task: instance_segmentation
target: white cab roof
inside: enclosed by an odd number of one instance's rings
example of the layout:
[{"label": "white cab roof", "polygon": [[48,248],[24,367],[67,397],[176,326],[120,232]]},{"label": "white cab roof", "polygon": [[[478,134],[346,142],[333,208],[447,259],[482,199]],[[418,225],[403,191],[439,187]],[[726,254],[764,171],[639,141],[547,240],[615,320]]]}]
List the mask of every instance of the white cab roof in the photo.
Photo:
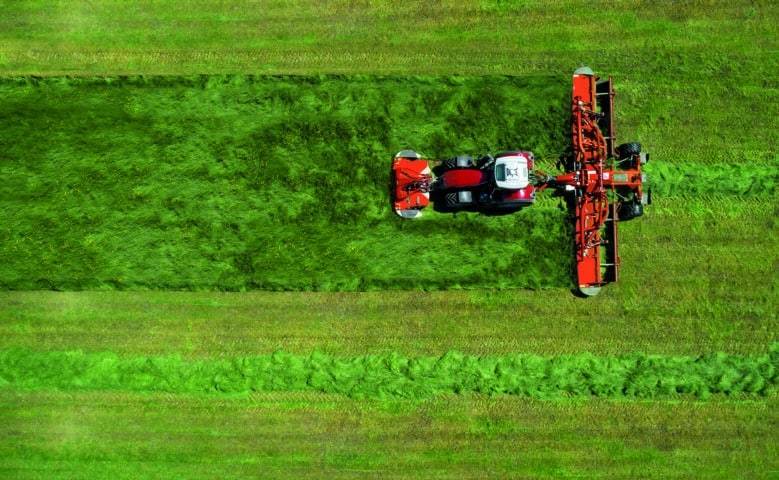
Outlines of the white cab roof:
[{"label": "white cab roof", "polygon": [[496,159],[494,168],[496,185],[498,188],[513,189],[521,189],[527,187],[529,183],[529,177],[527,161],[526,157],[520,154],[507,156]]}]

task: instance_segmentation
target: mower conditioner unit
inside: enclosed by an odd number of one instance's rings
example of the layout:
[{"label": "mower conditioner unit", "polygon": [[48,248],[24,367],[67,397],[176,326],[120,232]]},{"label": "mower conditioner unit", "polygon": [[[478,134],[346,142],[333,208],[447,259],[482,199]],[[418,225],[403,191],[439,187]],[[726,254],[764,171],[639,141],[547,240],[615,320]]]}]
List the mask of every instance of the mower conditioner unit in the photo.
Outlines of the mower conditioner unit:
[{"label": "mower conditioner unit", "polygon": [[432,203],[434,210],[444,212],[471,211],[491,215],[513,213],[534,204],[536,193],[551,187],[564,195],[570,208],[574,229],[575,280],[580,293],[586,296],[596,295],[604,284],[618,281],[620,262],[618,247],[617,223],[643,215],[643,206],[650,202],[649,192],[643,192],[644,175],[640,169],[650,158],[635,141],[617,146],[614,125],[614,91],[611,77],[602,81],[586,66],[574,71],[571,108],[571,146],[562,163],[565,173],[553,176],[535,169],[533,153],[523,150],[481,156],[475,160],[469,156],[458,156],[439,161],[429,161],[413,150],[403,150],[394,156],[392,171],[392,199],[394,211],[403,218],[416,218],[422,215],[422,210]]}]

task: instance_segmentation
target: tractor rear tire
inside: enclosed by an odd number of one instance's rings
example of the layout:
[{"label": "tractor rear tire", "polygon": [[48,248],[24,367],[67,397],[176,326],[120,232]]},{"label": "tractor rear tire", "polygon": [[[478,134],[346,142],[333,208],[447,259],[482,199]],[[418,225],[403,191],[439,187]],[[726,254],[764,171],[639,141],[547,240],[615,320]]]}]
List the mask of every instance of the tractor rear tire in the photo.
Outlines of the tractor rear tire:
[{"label": "tractor rear tire", "polygon": [[622,144],[616,148],[616,152],[619,159],[625,159],[637,154],[641,153],[641,144],[637,142],[632,142],[628,143]]},{"label": "tractor rear tire", "polygon": [[443,162],[442,167],[442,171],[447,171],[452,170],[458,168],[469,168],[474,166],[473,158],[469,156],[459,156],[455,157],[448,158]]},{"label": "tractor rear tire", "polygon": [[445,200],[446,208],[451,211],[460,210],[470,205],[474,205],[473,193],[470,191],[464,190],[466,191],[460,191],[448,193],[445,196]]}]

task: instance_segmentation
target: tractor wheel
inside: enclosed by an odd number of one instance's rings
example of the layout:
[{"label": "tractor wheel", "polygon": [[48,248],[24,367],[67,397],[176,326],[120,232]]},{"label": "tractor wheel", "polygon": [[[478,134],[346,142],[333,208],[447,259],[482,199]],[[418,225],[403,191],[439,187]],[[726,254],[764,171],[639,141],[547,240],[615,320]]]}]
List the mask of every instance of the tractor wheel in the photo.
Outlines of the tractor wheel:
[{"label": "tractor wheel", "polygon": [[616,148],[616,152],[619,159],[625,159],[637,154],[641,153],[641,144],[637,142],[632,142],[628,143],[622,144]]},{"label": "tractor wheel", "polygon": [[420,159],[421,157],[422,156],[413,150],[407,149],[408,150],[403,150],[396,154],[396,158],[405,158],[414,160],[415,159]]},{"label": "tractor wheel", "polygon": [[447,209],[452,211],[461,209],[465,207],[474,203],[473,195],[471,191],[459,191],[457,192],[452,192],[445,195],[445,201]]},{"label": "tractor wheel", "polygon": [[448,158],[442,163],[443,171],[446,171],[458,168],[469,168],[474,166],[473,158],[469,156],[459,156],[455,157]]},{"label": "tractor wheel", "polygon": [[632,201],[630,202],[622,203],[618,213],[618,217],[619,221],[627,221],[639,217],[643,215],[643,206],[640,201]]}]

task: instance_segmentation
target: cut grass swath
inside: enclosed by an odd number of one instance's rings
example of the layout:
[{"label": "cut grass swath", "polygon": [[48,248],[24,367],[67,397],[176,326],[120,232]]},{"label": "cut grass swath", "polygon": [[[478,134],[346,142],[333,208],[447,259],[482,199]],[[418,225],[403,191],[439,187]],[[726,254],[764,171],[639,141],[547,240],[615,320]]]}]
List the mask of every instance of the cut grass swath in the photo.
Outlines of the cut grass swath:
[{"label": "cut grass swath", "polygon": [[308,355],[294,355],[279,351],[269,355],[188,361],[179,356],[160,356],[121,358],[111,353],[51,352],[42,353],[19,349],[0,351],[0,388],[32,390],[159,392],[211,395],[244,395],[255,392],[314,391],[344,395],[348,397],[386,399],[398,397],[422,399],[441,394],[476,393],[517,395],[543,399],[576,396],[651,398],[680,395],[704,399],[716,394],[734,395],[745,394],[761,396],[774,390],[779,374],[779,344],[772,344],[769,353],[758,355],[737,355],[721,353],[698,356],[668,356],[637,353],[597,357],[588,353],[547,357],[532,355],[489,356],[479,357],[451,351],[439,357],[405,357],[398,354],[336,357],[316,352]]},{"label": "cut grass swath", "polygon": [[779,156],[776,161],[768,163],[759,162],[731,163],[675,162],[672,158],[649,162],[645,168],[648,178],[648,183],[654,195],[670,197],[688,196],[693,197],[704,197],[713,195],[722,197],[735,196],[750,198],[769,199],[775,197],[779,183]]}]

